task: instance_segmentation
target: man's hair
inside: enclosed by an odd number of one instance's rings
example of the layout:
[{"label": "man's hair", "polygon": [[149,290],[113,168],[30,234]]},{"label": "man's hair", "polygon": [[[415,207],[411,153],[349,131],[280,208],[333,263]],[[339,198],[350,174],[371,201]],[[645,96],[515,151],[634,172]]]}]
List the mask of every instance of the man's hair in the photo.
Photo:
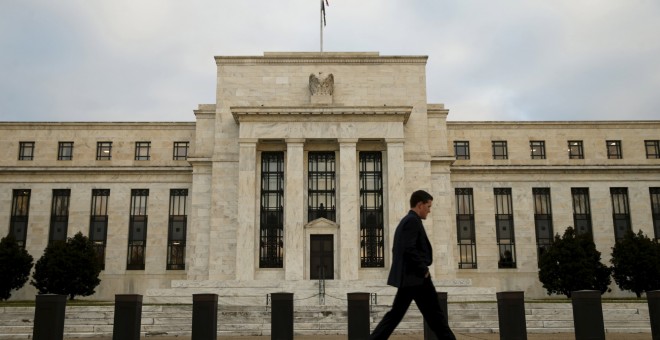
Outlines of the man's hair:
[{"label": "man's hair", "polygon": [[418,190],[414,192],[413,192],[410,198],[410,208],[414,208],[419,202],[425,203],[433,200],[433,197],[427,192],[423,190]]}]

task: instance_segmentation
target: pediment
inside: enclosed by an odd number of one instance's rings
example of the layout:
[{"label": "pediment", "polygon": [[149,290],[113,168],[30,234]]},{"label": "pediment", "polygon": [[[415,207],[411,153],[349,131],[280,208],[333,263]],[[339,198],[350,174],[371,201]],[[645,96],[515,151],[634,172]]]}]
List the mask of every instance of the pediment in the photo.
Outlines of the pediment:
[{"label": "pediment", "polygon": [[339,224],[325,218],[318,218],[314,220],[307,223],[304,227],[306,229],[337,229],[339,228]]}]

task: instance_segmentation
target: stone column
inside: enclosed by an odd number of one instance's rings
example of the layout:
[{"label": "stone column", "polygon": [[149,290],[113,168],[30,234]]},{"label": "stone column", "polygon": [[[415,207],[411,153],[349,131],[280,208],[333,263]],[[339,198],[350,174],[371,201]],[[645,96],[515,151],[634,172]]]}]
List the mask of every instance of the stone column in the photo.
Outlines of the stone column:
[{"label": "stone column", "polygon": [[359,245],[359,202],[357,158],[356,146],[358,139],[340,139],[339,180],[339,190],[338,205],[340,232],[339,241],[339,270],[341,280],[357,280],[360,262]]},{"label": "stone column", "polygon": [[304,209],[306,205],[304,203],[304,170],[303,153],[304,139],[287,139],[287,156],[285,174],[285,185],[284,210],[285,214],[284,219],[284,261],[285,277],[287,281],[294,280],[302,280],[304,273],[304,232],[303,228],[304,222]]},{"label": "stone column", "polygon": [[387,169],[388,177],[384,185],[387,185],[388,216],[385,217],[385,235],[388,242],[385,250],[386,258],[386,263],[391,263],[390,255],[393,244],[394,234],[396,228],[401,218],[405,216],[409,209],[409,199],[410,193],[406,193],[405,179],[404,156],[404,139],[392,138],[386,139],[387,147]]},{"label": "stone column", "polygon": [[212,182],[211,175],[212,171],[211,162],[207,160],[203,161],[190,160],[193,167],[191,197],[190,225],[187,231],[186,257],[187,277],[188,280],[204,280],[209,278],[210,234],[211,194]]},{"label": "stone column", "polygon": [[256,189],[256,151],[257,139],[239,139],[239,159],[238,208],[238,227],[236,233],[236,240],[237,244],[236,248],[236,276],[237,280],[252,280],[254,277],[254,269],[257,265],[255,261],[256,213],[257,192]]}]

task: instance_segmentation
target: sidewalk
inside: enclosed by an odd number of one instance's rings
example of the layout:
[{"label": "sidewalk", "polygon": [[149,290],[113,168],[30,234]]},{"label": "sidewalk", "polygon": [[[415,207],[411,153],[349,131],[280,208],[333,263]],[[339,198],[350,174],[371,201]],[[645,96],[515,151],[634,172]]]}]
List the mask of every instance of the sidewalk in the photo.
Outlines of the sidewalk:
[{"label": "sidewalk", "polygon": [[[606,333],[606,340],[652,340],[651,333]],[[528,340],[574,340],[576,336],[572,333],[556,333],[540,334],[537,333],[533,334],[528,334]],[[461,334],[456,334],[458,340],[500,340],[500,333],[463,333]],[[347,335],[307,335],[303,336],[295,336],[293,340],[343,340],[347,339]],[[271,336],[218,336],[218,340],[268,340]],[[422,340],[424,335],[418,334],[412,335],[393,335],[389,340]],[[142,337],[148,340],[190,340],[189,337],[149,337]],[[89,338],[95,340],[111,340],[111,338]],[[65,338],[65,340],[82,340],[79,338]]]}]

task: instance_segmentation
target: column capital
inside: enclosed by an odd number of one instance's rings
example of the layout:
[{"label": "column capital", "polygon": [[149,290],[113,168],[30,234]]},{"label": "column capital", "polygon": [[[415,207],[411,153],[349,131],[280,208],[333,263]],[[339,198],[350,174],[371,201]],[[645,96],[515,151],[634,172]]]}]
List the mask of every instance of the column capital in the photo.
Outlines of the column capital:
[{"label": "column capital", "polygon": [[358,144],[356,143],[360,140],[357,138],[339,138],[338,141],[341,144]]}]

